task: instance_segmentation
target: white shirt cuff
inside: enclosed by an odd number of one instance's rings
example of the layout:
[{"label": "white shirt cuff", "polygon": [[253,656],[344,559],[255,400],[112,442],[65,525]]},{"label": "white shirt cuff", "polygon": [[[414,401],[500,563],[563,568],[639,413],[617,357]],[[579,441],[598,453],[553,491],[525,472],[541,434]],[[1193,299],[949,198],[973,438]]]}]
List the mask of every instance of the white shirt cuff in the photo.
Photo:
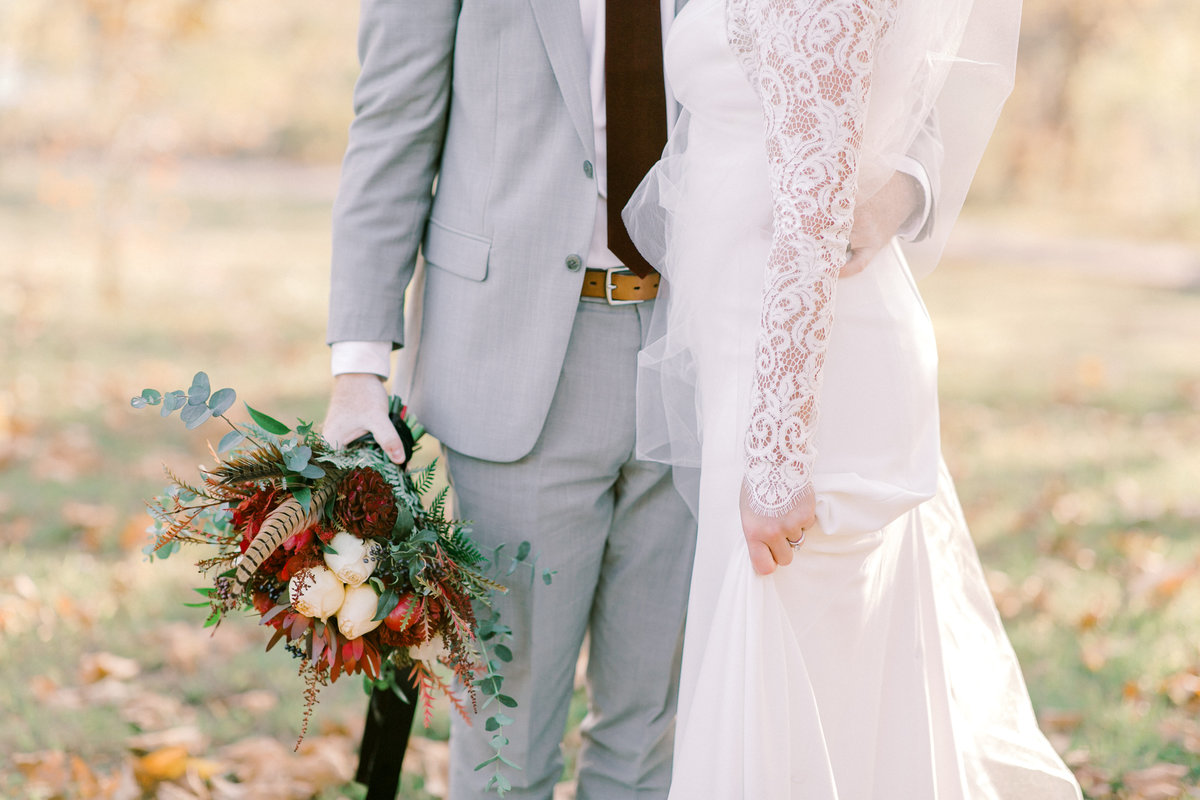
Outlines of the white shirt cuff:
[{"label": "white shirt cuff", "polygon": [[897,167],[898,171],[902,172],[914,178],[920,185],[922,192],[922,203],[903,223],[897,233],[900,238],[907,241],[911,241],[924,229],[931,210],[932,193],[928,173],[920,162],[910,156],[903,156]]},{"label": "white shirt cuff", "polygon": [[331,344],[331,371],[334,376],[347,373],[369,373],[378,375],[386,380],[389,376],[392,347],[391,342],[362,341],[339,341]]}]

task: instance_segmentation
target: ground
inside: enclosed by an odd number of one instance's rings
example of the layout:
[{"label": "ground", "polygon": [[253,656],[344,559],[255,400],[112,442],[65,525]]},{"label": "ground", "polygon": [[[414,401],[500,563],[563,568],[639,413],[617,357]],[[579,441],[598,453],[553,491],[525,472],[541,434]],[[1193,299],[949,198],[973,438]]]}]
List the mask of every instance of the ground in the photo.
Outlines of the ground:
[{"label": "ground", "polygon": [[[323,333],[334,169],[255,162],[164,163],[140,167],[102,218],[92,213],[98,185],[93,165],[22,159],[7,162],[0,181],[0,425],[0,700],[10,713],[0,732],[0,750],[14,757],[0,767],[0,795],[7,797],[358,798],[362,789],[349,783],[365,699],[358,681],[342,681],[324,691],[313,731],[295,755],[303,686],[286,654],[261,652],[266,637],[249,620],[202,631],[200,612],[183,606],[197,581],[184,558],[147,565],[140,551],[147,538],[141,500],[160,489],[163,463],[186,474],[206,458],[204,429],[193,435],[127,403],[142,387],[183,388],[198,368],[279,417],[320,419],[329,383]],[[1196,250],[1189,244],[1056,236],[1045,223],[971,211],[939,270],[921,284],[940,338],[944,448],[1002,616],[1020,658],[1043,727],[1093,797],[1162,798],[1200,795],[1200,586],[1199,582],[1200,468],[1200,299]],[[434,726],[412,742],[404,797],[440,796],[444,786],[446,718],[440,710]],[[579,695],[567,737],[569,764],[585,702]]]}]

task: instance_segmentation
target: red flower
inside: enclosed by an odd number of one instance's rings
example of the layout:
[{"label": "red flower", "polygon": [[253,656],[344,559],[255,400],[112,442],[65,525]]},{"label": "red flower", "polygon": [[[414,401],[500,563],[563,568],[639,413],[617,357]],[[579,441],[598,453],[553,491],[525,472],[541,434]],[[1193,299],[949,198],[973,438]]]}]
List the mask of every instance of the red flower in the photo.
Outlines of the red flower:
[{"label": "red flower", "polygon": [[234,528],[242,531],[246,547],[258,533],[263,523],[267,517],[284,499],[281,492],[277,487],[272,486],[265,488],[260,488],[241,502],[232,512],[232,523]]},{"label": "red flower", "polygon": [[348,475],[339,486],[335,508],[336,517],[349,532],[361,538],[381,537],[389,535],[396,521],[397,509],[391,487],[379,473],[369,468],[358,468]]}]

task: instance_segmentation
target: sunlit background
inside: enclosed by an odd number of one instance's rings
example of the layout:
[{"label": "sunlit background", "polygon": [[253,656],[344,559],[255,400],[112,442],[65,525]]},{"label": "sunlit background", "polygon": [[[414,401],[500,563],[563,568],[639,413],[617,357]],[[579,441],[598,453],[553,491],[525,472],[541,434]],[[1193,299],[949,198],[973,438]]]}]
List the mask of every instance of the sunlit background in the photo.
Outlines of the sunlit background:
[{"label": "sunlit background", "polygon": [[[350,780],[365,698],[355,681],[326,688],[313,732],[295,755],[302,685],[287,655],[259,653],[266,639],[250,624],[203,633],[198,612],[183,607],[193,584],[187,558],[143,564],[146,521],[140,501],[161,487],[163,462],[186,472],[205,459],[205,435],[128,407],[141,388],[183,389],[198,368],[279,417],[320,419],[329,385],[324,332],[330,214],[356,73],[354,5],[317,0],[262,4],[217,0],[3,0],[0,6],[0,707],[7,711],[0,733],[0,794],[6,797],[362,797]],[[1022,661],[1042,726],[1094,798],[1200,797],[1200,542],[1200,111],[1200,4],[1193,0],[1027,0],[1018,80],[943,265],[923,286],[941,342],[944,445],[1002,615]],[[444,793],[445,711],[413,742],[403,796],[422,799]],[[569,797],[582,694],[573,709],[561,797]]]}]

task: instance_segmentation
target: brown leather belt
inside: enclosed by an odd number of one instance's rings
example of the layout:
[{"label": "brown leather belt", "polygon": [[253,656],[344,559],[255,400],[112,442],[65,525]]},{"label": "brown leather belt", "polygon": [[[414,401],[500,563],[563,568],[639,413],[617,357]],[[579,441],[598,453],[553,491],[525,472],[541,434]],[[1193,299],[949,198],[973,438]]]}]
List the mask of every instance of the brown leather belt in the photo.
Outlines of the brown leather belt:
[{"label": "brown leather belt", "polygon": [[624,267],[617,267],[608,269],[586,269],[580,297],[606,301],[610,305],[623,305],[641,302],[653,299],[657,296],[661,276],[656,271],[643,278]]}]

